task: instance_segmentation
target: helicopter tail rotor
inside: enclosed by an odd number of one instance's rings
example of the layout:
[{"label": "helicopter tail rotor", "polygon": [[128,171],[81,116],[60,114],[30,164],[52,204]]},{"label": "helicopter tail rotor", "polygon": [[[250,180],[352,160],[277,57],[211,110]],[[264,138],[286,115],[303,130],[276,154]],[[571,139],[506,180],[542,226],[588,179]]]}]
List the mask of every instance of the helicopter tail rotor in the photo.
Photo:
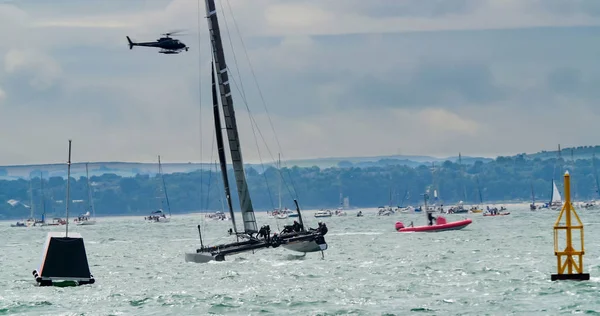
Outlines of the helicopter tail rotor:
[{"label": "helicopter tail rotor", "polygon": [[133,48],[134,44],[129,37],[130,36],[126,36],[126,37],[128,41],[130,50]]}]

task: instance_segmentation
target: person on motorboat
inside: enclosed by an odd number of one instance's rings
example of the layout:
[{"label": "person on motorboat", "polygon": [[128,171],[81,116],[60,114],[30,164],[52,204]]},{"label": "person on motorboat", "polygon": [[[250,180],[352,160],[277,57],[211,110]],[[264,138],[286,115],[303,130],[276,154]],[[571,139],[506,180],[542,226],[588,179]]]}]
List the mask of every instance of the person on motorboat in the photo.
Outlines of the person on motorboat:
[{"label": "person on motorboat", "polygon": [[428,222],[429,220],[429,226],[433,226],[433,221],[436,219],[431,212],[427,212]]},{"label": "person on motorboat", "polygon": [[360,211],[357,213],[357,217],[359,217],[363,216],[362,211]]}]

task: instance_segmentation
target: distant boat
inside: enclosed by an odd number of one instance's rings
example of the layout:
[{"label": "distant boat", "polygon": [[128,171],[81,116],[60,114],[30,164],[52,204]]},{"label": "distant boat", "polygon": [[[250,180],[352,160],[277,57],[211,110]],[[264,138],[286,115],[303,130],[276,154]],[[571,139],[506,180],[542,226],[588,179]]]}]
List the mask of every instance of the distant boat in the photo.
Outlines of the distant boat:
[{"label": "distant boat", "polygon": [[162,186],[161,190],[164,195],[164,200],[161,199],[161,204],[165,202],[168,209],[169,216],[167,217],[165,213],[162,208],[161,208],[153,212],[148,216],[144,219],[150,222],[163,223],[170,222],[171,212],[170,205],[166,188],[166,184],[163,175],[161,162],[159,154],[158,159],[158,175]]},{"label": "distant boat", "polygon": [[[41,221],[34,218],[34,214],[33,193],[32,181],[30,178],[29,188],[30,200],[29,205],[20,202],[15,200],[9,200],[8,202],[11,206],[15,206],[20,204],[30,209],[30,215],[28,219],[24,221],[19,221],[14,224],[9,225],[12,227],[24,227],[43,226],[44,221],[45,211],[42,215]],[[43,185],[42,187],[42,195],[43,193]],[[43,202],[43,196],[42,199]]]},{"label": "distant boat", "polygon": [[95,211],[89,178],[88,162],[87,164],[86,162],[86,175],[88,195],[88,207],[92,209],[92,214],[88,211],[84,214],[78,216],[74,221],[77,225],[95,225],[96,223],[95,215]]},{"label": "distant boat", "polygon": [[552,192],[551,199],[549,205],[550,208],[554,210],[558,210],[562,207],[563,203],[561,195],[556,185],[556,183],[553,178],[552,183]]},{"label": "distant boat", "polygon": [[317,211],[314,215],[314,217],[319,218],[328,217],[332,217],[332,212],[329,210],[319,210],[321,211]]},{"label": "distant boat", "polygon": [[391,206],[379,206],[378,209],[378,215],[381,216],[387,216],[395,214],[395,212]]},{"label": "distant boat", "polygon": [[216,211],[218,212],[206,214],[205,217],[206,218],[214,220],[229,220],[229,219],[223,211]]},{"label": "distant boat", "polygon": [[535,211],[538,207],[535,204],[535,195],[534,190],[533,183],[531,183],[531,187],[532,203],[530,205],[530,209],[531,211]]},{"label": "distant boat", "polygon": [[170,217],[167,217],[163,210],[161,209],[158,210],[153,212],[148,216],[144,218],[148,221],[151,222],[165,223],[170,221]]}]

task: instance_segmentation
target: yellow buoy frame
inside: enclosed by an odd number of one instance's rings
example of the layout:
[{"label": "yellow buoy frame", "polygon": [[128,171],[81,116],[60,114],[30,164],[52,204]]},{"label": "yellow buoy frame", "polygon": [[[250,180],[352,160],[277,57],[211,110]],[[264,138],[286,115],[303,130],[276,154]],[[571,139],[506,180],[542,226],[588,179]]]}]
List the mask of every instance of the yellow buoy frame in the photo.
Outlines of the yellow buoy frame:
[{"label": "yellow buoy frame", "polygon": [[[560,280],[589,280],[589,274],[583,272],[584,238],[583,225],[571,202],[570,187],[570,176],[568,170],[564,176],[564,190],[565,202],[554,225],[554,252],[557,258],[557,274],[551,274],[551,281]],[[580,246],[578,251],[573,245],[572,236],[574,230],[579,230],[580,236]],[[563,230],[566,234],[566,245],[563,251],[559,250],[559,235]],[[564,216],[564,225],[560,224]],[[573,219],[576,221],[574,226]]]}]

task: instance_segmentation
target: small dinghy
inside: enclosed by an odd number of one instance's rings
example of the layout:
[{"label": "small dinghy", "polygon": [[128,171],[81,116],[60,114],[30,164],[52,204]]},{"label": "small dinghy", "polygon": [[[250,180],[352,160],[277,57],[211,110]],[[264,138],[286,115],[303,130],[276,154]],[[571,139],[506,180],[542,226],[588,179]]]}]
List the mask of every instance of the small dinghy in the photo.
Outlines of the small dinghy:
[{"label": "small dinghy", "polygon": [[494,213],[496,214],[490,213],[486,213],[482,215],[484,216],[504,216],[512,214],[509,212],[504,212],[502,213]]},{"label": "small dinghy", "polygon": [[405,227],[402,222],[397,222],[395,225],[396,230],[399,232],[432,232],[452,230],[459,230],[467,226],[472,223],[472,219],[466,219],[458,221],[448,223],[444,217],[438,215],[435,225],[419,226],[411,226]]}]

